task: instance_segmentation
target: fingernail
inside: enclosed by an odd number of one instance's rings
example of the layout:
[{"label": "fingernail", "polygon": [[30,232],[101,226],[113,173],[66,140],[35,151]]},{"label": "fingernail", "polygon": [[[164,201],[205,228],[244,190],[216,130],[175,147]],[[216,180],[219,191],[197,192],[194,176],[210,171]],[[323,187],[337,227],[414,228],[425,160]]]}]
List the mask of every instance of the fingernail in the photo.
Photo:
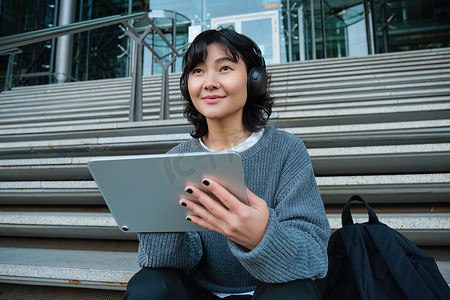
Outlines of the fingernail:
[{"label": "fingernail", "polygon": [[186,220],[190,222],[192,221],[191,218],[187,217]]},{"label": "fingernail", "polygon": [[193,194],[193,190],[190,188],[189,187],[186,191],[187,193],[192,194]]},{"label": "fingernail", "polygon": [[209,186],[210,182],[207,180],[203,180],[202,182],[205,186]]},{"label": "fingernail", "polygon": [[183,203],[182,201],[181,206],[186,207],[187,207],[187,205],[184,201]]}]

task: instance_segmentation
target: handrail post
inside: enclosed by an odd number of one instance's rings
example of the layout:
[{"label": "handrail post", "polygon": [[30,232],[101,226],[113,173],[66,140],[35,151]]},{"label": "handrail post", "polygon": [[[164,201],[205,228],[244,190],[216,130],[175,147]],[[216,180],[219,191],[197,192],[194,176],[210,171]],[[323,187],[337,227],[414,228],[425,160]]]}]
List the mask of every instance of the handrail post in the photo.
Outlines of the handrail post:
[{"label": "handrail post", "polygon": [[164,64],[160,63],[163,69],[161,87],[162,93],[161,91],[160,110],[160,120],[165,120],[170,118],[169,97],[169,68],[173,63],[177,57],[175,54],[167,64]]},{"label": "handrail post", "polygon": [[3,90],[6,91],[11,89],[12,87],[12,78],[14,62],[15,57],[15,53],[13,52],[11,53],[10,54],[8,59],[7,72],[6,70],[5,84]]},{"label": "handrail post", "polygon": [[162,77],[161,86],[161,90],[160,111],[160,118],[158,119],[162,120],[169,119],[169,92],[168,85],[169,77],[169,73],[168,71],[169,65],[163,65]]},{"label": "handrail post", "polygon": [[143,117],[143,112],[142,89],[142,52],[143,48],[141,42],[135,39],[132,39],[134,47],[133,64],[132,76],[131,95],[130,101],[129,122],[142,121]]},{"label": "handrail post", "polygon": [[0,55],[4,55],[8,54],[8,61],[5,79],[5,83],[3,89],[5,91],[10,90],[12,89],[12,85],[13,69],[15,64],[15,55],[18,54],[22,53],[22,50],[18,48],[14,48],[7,51],[2,51],[1,50]]}]

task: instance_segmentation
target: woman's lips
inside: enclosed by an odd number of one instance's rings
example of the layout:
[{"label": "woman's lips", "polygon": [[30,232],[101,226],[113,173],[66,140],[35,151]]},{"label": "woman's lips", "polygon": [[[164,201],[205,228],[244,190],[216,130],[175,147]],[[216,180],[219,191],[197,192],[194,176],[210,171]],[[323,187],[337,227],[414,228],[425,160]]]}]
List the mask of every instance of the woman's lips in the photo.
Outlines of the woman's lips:
[{"label": "woman's lips", "polygon": [[217,103],[224,99],[225,97],[226,96],[214,95],[208,95],[204,97],[202,97],[202,100],[208,104],[212,104]]}]

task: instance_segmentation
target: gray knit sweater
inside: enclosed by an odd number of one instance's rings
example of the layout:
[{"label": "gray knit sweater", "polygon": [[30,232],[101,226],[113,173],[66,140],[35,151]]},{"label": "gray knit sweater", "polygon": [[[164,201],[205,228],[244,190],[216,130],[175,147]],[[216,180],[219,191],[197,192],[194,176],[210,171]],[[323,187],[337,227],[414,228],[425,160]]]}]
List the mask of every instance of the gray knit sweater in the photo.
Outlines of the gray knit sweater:
[{"label": "gray knit sweater", "polygon": [[[246,184],[251,191],[266,201],[270,211],[270,217],[268,227],[262,241],[254,250],[250,251],[219,234],[214,232],[162,233],[139,233],[139,246],[138,261],[141,267],[164,267],[180,269],[191,276],[200,285],[213,292],[236,293],[254,290],[257,282],[280,283],[305,278],[319,278],[325,276],[327,269],[327,246],[330,230],[307,151],[300,139],[293,135],[267,126],[264,134],[255,145],[241,153]],[[205,151],[197,139],[191,139],[173,148],[169,153],[201,152]]]}]

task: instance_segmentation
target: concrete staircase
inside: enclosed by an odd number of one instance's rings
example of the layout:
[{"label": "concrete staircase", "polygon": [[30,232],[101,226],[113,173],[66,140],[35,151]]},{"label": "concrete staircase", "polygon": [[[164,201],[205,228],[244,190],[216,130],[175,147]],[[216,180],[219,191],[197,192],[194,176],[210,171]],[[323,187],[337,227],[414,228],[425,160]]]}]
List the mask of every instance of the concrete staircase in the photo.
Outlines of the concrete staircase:
[{"label": "concrete staircase", "polygon": [[[144,77],[144,122],[127,123],[130,86],[130,78],[16,88],[0,95],[0,289],[12,299],[17,291],[25,289],[31,294],[57,292],[68,295],[85,291],[74,287],[95,289],[95,293],[108,294],[109,299],[120,298],[128,280],[138,269],[136,261],[137,236],[119,231],[86,167],[86,162],[94,156],[162,153],[189,137],[190,126],[182,117],[182,103],[178,87],[179,73],[170,77],[170,120],[159,121],[160,76]],[[332,229],[340,228],[340,213],[344,202],[353,194],[361,195],[371,204],[383,222],[402,233],[435,257],[444,276],[450,283],[450,48],[439,49],[275,65],[268,67],[272,77],[271,89],[277,99],[270,125],[300,136],[308,148]],[[360,207],[354,207],[355,221],[366,222],[367,216]]]}]

